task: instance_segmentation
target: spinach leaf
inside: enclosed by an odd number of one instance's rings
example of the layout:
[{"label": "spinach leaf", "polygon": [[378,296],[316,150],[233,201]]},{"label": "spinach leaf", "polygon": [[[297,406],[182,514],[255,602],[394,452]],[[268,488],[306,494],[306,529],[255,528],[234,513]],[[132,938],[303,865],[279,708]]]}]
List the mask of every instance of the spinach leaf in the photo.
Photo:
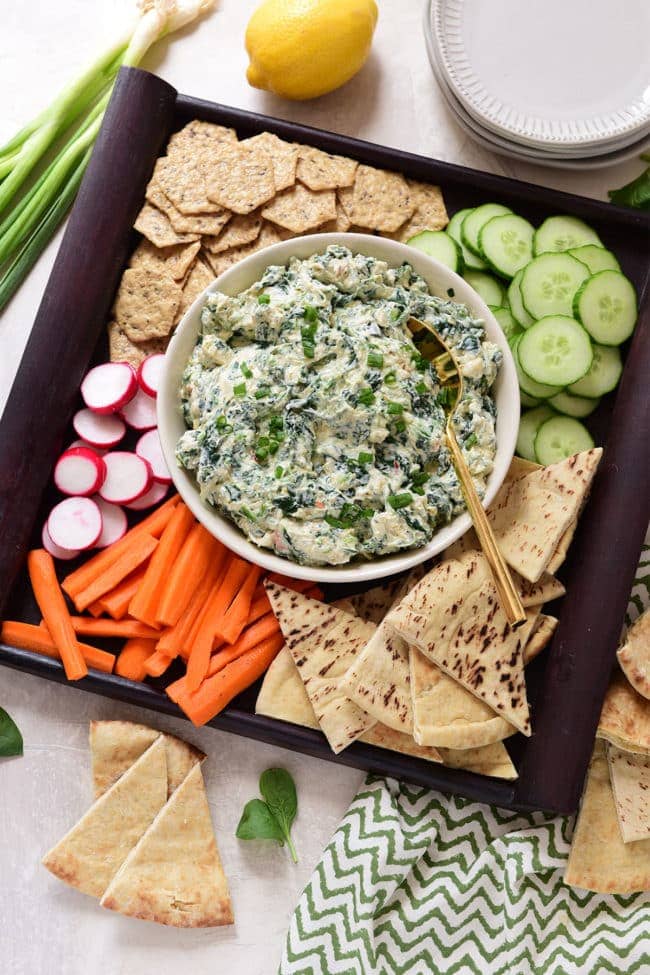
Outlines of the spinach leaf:
[{"label": "spinach leaf", "polygon": [[16,724],[6,711],[0,707],[0,757],[5,757],[23,755],[23,741],[22,736]]},{"label": "spinach leaf", "polygon": [[639,177],[622,187],[615,190],[610,190],[608,194],[611,201],[619,205],[631,207],[646,210],[650,209],[650,167],[648,167]]},{"label": "spinach leaf", "polygon": [[284,846],[284,833],[266,803],[256,797],[246,804],[236,831],[236,837],[246,840],[255,839],[274,839]]},{"label": "spinach leaf", "polygon": [[291,776],[285,769],[271,768],[262,773],[260,780],[260,791],[265,800],[252,799],[246,805],[236,831],[237,837],[241,839],[276,839],[282,846],[286,840],[294,863],[298,860],[290,831],[297,812],[297,796],[294,782]]}]

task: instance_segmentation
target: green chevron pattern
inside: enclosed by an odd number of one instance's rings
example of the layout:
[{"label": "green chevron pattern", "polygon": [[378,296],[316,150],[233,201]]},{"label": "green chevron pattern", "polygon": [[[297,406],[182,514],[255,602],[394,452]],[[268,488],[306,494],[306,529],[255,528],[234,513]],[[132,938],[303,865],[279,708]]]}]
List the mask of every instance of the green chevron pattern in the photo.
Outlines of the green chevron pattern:
[{"label": "green chevron pattern", "polygon": [[[608,897],[568,887],[561,883],[573,827],[573,818],[552,818],[540,813],[523,815],[440,794],[390,779],[369,776],[324,852],[292,918],[278,975],[610,975],[650,975],[650,894]],[[647,537],[628,609],[628,624],[650,605],[650,541]]]}]

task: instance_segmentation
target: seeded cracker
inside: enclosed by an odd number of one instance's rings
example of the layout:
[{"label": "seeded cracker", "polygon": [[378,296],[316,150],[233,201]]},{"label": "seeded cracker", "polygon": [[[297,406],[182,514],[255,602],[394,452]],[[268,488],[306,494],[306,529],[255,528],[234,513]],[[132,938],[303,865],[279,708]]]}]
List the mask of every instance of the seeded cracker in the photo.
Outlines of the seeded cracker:
[{"label": "seeded cracker", "polygon": [[298,159],[299,146],[285,142],[270,132],[263,132],[258,135],[242,141],[241,146],[263,149],[272,159],[274,180],[276,191],[280,191],[294,185],[296,178],[296,170]]},{"label": "seeded cracker", "polygon": [[216,254],[204,251],[203,256],[207,261],[217,277],[230,267],[251,254],[263,248],[279,242],[288,236],[270,223],[265,223],[258,238],[252,242],[242,246],[233,248]]},{"label": "seeded cracker", "polygon": [[234,129],[199,120],[193,120],[182,129],[172,135],[167,146],[167,156],[177,155],[184,158],[189,154],[200,152],[206,149],[211,149],[223,143],[236,143],[238,139]]},{"label": "seeded cracker", "polygon": [[315,148],[307,146],[300,146],[297,170],[298,179],[310,189],[316,191],[350,186],[354,183],[355,175],[358,166],[357,162],[342,156],[332,155]]},{"label": "seeded cracker", "polygon": [[175,319],[175,324],[179,321],[187,311],[197,297],[214,279],[214,275],[202,261],[198,258],[192,268],[183,286],[181,299]]},{"label": "seeded cracker", "polygon": [[350,221],[342,205],[337,200],[336,205],[336,218],[323,224],[317,228],[315,232],[321,233],[338,232],[347,232],[351,227]]},{"label": "seeded cracker", "polygon": [[415,210],[415,203],[405,179],[399,174],[377,169],[364,165],[359,165],[352,190],[342,190],[340,197],[352,224],[384,232],[394,232],[407,220],[412,216]]},{"label": "seeded cracker", "polygon": [[154,339],[139,343],[132,342],[116,322],[110,322],[107,327],[109,344],[109,357],[111,362],[122,361],[127,362],[136,369],[142,361],[150,355],[164,352],[167,346],[168,339]]},{"label": "seeded cracker", "polygon": [[262,210],[262,214],[265,218],[294,233],[299,234],[336,218],[336,198],[333,191],[314,192],[297,183],[294,187],[279,194],[271,204]]},{"label": "seeded cracker", "polygon": [[269,154],[256,147],[243,148],[239,145],[232,146],[223,143],[211,161],[207,177],[208,195],[211,200],[237,214],[247,214],[272,198],[275,194],[272,159]]},{"label": "seeded cracker", "polygon": [[130,257],[129,268],[135,268],[145,266],[153,267],[164,270],[168,273],[177,281],[182,281],[197,255],[201,245],[200,240],[187,244],[180,244],[164,248],[157,248],[144,238]]},{"label": "seeded cracker", "polygon": [[257,214],[252,213],[247,215],[239,215],[231,219],[226,227],[218,236],[206,238],[203,242],[205,248],[213,254],[220,253],[234,247],[239,247],[256,240],[260,233],[262,226],[262,218]]},{"label": "seeded cracker", "polygon": [[115,318],[118,324],[132,341],[142,341],[157,338],[163,338],[169,334],[174,324],[175,316],[181,300],[182,292],[180,287],[171,276],[153,268],[145,266],[139,268],[129,269],[124,272],[115,303]]},{"label": "seeded cracker", "polygon": [[431,184],[408,180],[406,181],[416,206],[415,212],[412,217],[392,235],[396,240],[405,241],[421,231],[428,230],[434,231],[444,229],[449,222],[442,194],[440,188]]},{"label": "seeded cracker", "polygon": [[148,203],[146,203],[138,215],[133,227],[156,246],[161,248],[183,243],[188,243],[199,239],[199,234],[180,234],[174,230],[167,216]]},{"label": "seeded cracker", "polygon": [[163,192],[182,214],[188,215],[214,212],[215,208],[212,202],[207,198],[202,155],[196,152],[191,155],[189,151],[184,157],[179,152],[172,157],[167,156],[158,160],[156,166],[156,180]]}]

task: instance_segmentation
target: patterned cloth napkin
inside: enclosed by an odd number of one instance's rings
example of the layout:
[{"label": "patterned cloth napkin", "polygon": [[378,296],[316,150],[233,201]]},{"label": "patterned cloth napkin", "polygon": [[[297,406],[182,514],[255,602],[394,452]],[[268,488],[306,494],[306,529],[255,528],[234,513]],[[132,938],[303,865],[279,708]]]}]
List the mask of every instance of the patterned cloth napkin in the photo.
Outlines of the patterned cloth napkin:
[{"label": "patterned cloth napkin", "polygon": [[[292,918],[279,975],[503,975],[601,975],[605,973],[650,973],[650,894],[606,896],[564,886],[562,880],[575,818],[513,813],[384,778],[369,776],[324,852]],[[628,610],[629,623],[650,604],[650,537],[648,533]]]}]

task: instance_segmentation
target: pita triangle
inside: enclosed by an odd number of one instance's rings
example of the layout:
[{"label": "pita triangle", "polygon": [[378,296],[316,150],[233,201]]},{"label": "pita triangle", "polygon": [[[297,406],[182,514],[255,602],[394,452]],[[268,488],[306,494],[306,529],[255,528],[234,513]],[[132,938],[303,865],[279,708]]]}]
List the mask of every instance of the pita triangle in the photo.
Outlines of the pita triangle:
[{"label": "pita triangle", "polygon": [[347,697],[342,680],[348,669],[376,630],[374,624],[367,623],[341,610],[267,581],[266,588],[272,606],[321,728],[334,752],[338,753],[358,738],[375,723],[375,719]]},{"label": "pita triangle", "polygon": [[386,620],[409,644],[414,646],[446,674],[488,705],[495,712],[527,736],[531,734],[524,673],[523,646],[525,641],[520,632],[511,628],[500,605],[497,593],[487,561],[481,553],[469,552],[460,559],[443,562],[437,566],[389,613]]},{"label": "pita triangle", "polygon": [[227,882],[222,867],[214,835],[201,769],[197,763],[191,770],[182,784],[178,787],[121,866],[101,900],[101,906],[126,915],[178,927],[208,927],[231,924],[234,920]]},{"label": "pita triangle", "polygon": [[167,801],[167,773],[164,740],[159,736],[123,776],[108,789],[58,844],[45,855],[42,862],[47,869],[69,885],[92,896],[100,898],[127,856]]},{"label": "pita triangle", "polygon": [[396,731],[411,735],[413,731],[413,718],[410,688],[409,649],[403,638],[382,621],[360,654],[353,662],[342,684],[349,698],[379,721]]},{"label": "pita triangle", "polygon": [[611,783],[621,835],[624,843],[650,839],[650,760],[649,756],[628,753],[608,743],[606,749]]}]

